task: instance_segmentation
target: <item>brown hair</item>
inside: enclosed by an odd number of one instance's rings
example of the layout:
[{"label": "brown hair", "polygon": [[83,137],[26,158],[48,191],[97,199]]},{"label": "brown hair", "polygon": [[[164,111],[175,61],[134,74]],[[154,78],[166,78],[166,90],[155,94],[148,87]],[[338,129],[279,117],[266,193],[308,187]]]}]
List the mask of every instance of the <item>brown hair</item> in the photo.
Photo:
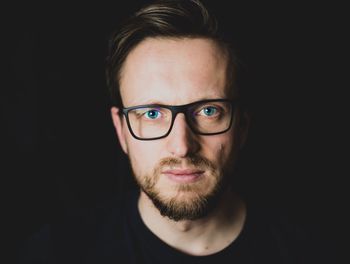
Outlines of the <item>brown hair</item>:
[{"label": "brown hair", "polygon": [[235,73],[237,69],[236,56],[228,41],[226,41],[224,35],[219,32],[216,18],[210,14],[204,5],[198,0],[162,0],[156,1],[142,8],[127,20],[118,31],[114,33],[110,39],[107,60],[106,73],[107,85],[109,89],[112,101],[116,106],[121,107],[122,103],[119,88],[120,73],[125,60],[130,51],[146,38],[151,37],[158,37],[181,38],[187,37],[192,38],[200,37],[201,38],[207,38],[215,41],[222,50],[228,57],[228,80],[227,85],[235,95],[238,89],[233,90],[235,79]]}]

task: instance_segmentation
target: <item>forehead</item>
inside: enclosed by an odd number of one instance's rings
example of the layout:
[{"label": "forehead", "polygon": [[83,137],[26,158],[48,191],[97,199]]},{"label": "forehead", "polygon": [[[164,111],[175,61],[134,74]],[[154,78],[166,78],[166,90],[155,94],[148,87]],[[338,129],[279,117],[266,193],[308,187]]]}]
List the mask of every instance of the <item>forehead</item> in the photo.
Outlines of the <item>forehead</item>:
[{"label": "forehead", "polygon": [[227,57],[214,41],[208,39],[198,38],[184,38],[180,39],[168,38],[148,38],[140,43],[130,52],[125,61],[120,76],[120,90],[123,103],[125,107],[136,105],[152,103],[160,103],[174,105],[185,104],[204,99],[223,98],[227,97],[226,85],[227,69]]}]

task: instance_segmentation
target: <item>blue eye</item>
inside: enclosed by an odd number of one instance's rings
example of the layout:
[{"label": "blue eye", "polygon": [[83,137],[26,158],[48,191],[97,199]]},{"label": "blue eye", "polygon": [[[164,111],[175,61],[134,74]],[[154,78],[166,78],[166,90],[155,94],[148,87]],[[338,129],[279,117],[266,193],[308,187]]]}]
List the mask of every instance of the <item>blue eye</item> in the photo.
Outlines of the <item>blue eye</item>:
[{"label": "blue eye", "polygon": [[207,107],[203,108],[201,112],[203,112],[204,115],[209,116],[215,115],[217,113],[217,109],[214,107]]},{"label": "blue eye", "polygon": [[151,119],[155,119],[159,117],[160,116],[160,112],[156,110],[150,110],[146,112],[145,115],[147,118]]}]

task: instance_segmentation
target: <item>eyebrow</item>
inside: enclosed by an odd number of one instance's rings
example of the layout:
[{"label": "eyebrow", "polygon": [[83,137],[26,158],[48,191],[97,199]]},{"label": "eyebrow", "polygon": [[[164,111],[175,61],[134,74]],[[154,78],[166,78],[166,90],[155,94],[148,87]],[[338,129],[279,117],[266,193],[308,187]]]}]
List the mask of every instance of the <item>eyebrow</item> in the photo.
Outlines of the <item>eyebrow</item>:
[{"label": "eyebrow", "polygon": [[227,98],[211,98],[213,99],[208,99],[200,100],[185,104],[179,105],[175,105],[157,104],[150,104],[138,105],[127,107],[123,107],[123,112],[133,110],[131,109],[144,108],[151,107],[155,107],[160,106],[158,107],[174,108],[176,109],[185,107],[189,107],[190,105],[194,105],[199,103],[203,103],[213,101],[231,101],[231,102],[233,101]]},{"label": "eyebrow", "polygon": [[[149,100],[145,102],[137,104],[138,105],[158,105],[173,106],[177,106],[175,105],[166,103],[156,100],[158,101],[153,101]],[[206,97],[202,97],[197,100],[188,103],[182,104],[176,104],[179,105],[185,105],[190,104],[196,102],[208,100],[225,99],[229,99],[227,98],[220,97],[210,98]],[[134,105],[136,105],[135,103]]]}]

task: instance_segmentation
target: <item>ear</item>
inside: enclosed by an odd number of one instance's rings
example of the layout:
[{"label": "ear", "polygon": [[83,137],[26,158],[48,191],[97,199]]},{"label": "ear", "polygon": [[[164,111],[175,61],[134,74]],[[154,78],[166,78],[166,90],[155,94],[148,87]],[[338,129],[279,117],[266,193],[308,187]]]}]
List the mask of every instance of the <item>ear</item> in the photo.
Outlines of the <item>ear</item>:
[{"label": "ear", "polygon": [[128,151],[126,141],[126,137],[125,133],[126,125],[123,121],[123,117],[120,113],[120,109],[116,107],[112,107],[111,110],[111,115],[113,122],[114,126],[116,130],[119,142],[125,154],[128,154]]}]

